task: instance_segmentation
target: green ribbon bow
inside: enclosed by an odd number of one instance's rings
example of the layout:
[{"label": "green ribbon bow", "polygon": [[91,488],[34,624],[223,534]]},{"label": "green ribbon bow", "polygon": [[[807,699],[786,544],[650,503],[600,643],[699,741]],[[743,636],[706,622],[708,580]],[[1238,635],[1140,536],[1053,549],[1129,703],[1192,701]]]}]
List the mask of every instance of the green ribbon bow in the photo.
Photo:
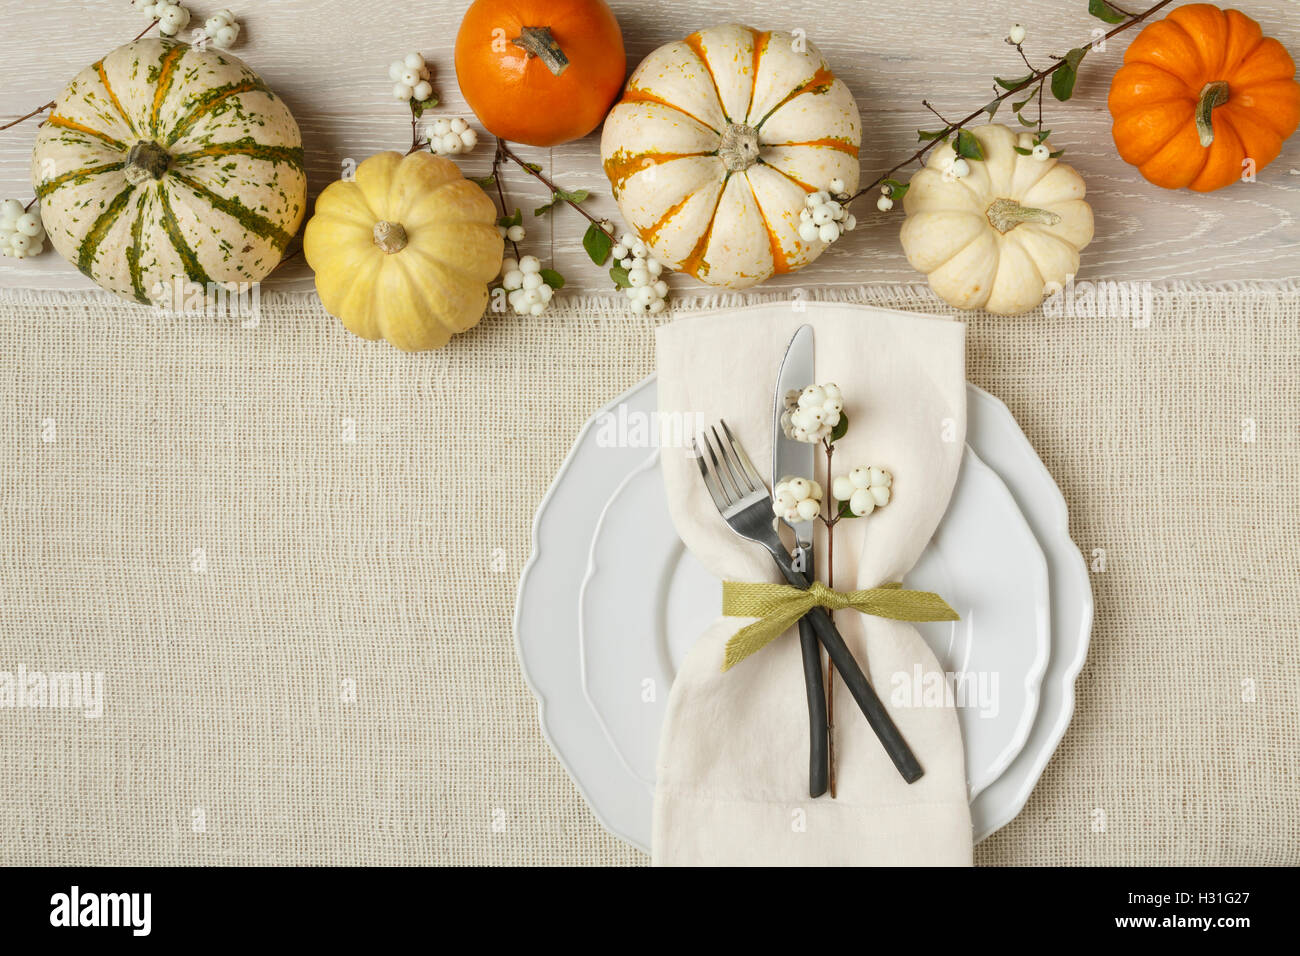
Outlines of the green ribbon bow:
[{"label": "green ribbon bow", "polygon": [[722,614],[733,617],[755,617],[759,620],[740,629],[726,644],[723,672],[764,647],[790,628],[814,607],[821,606],[831,611],[852,608],[869,615],[896,620],[916,622],[960,620],[959,615],[938,595],[931,592],[903,590],[900,583],[889,583],[876,588],[846,592],[836,591],[816,581],[806,590],[783,584],[723,581]]}]

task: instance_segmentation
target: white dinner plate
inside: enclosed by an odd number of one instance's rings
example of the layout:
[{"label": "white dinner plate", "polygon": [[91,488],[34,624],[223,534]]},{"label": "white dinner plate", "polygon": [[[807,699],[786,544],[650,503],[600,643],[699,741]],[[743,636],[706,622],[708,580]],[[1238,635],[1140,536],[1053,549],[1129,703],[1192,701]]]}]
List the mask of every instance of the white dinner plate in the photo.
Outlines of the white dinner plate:
[{"label": "white dinner plate", "polygon": [[[967,446],[950,504],[935,534],[904,583],[907,587],[941,594],[960,615],[958,622],[933,622],[917,625],[959,695],[957,712],[964,740],[969,793],[975,796],[998,777],[1023,747],[1036,713],[1039,685],[1049,657],[1049,591],[1046,558],[1003,482]],[[693,641],[720,612],[721,584],[688,553],[674,529],[656,451],[631,473],[607,503],[596,530],[580,598],[579,619],[584,691],[599,721],[626,766],[647,786],[653,788],[659,739],[670,684]],[[637,395],[636,404],[656,401],[652,389]]]},{"label": "white dinner plate", "polygon": [[[591,504],[607,501],[625,478],[644,462],[648,449],[599,444],[594,426],[605,415],[653,388],[653,375],[595,413],[582,430],[538,510],[533,523],[533,552],[521,576],[515,612],[515,640],[523,674],[539,703],[539,721],[544,735],[598,819],[611,833],[644,850],[649,847],[652,797],[644,783],[624,765],[583,694],[579,647],[578,596],[599,513]],[[967,440],[984,461],[1002,478],[1034,533],[1047,561],[1051,599],[1051,651],[1040,691],[1039,708],[1026,743],[1007,769],[971,802],[974,835],[978,841],[1007,823],[1021,810],[1067,726],[1073,709],[1073,684],[1086,654],[1092,614],[1092,598],[1084,562],[1069,538],[1065,504],[1057,487],[1003,404],[978,388],[968,385]]]}]

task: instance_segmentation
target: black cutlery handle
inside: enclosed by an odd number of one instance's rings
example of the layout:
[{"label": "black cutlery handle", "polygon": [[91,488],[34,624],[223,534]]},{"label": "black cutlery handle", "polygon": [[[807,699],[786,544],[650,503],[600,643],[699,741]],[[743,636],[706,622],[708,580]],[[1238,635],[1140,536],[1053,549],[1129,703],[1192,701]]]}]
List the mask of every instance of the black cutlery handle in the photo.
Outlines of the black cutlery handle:
[{"label": "black cutlery handle", "polygon": [[822,662],[818,640],[811,622],[804,617],[798,623],[808,707],[810,736],[809,751],[809,796],[815,798],[825,793],[828,787],[828,771],[829,765],[827,704],[823,679]]},{"label": "black cutlery handle", "polygon": [[917,781],[924,772],[830,618],[825,608],[816,607],[804,619],[810,620],[817,635],[865,717],[902,777],[908,784]]},{"label": "black cutlery handle", "polygon": [[[803,639],[802,624],[809,622],[863,714],[902,777],[909,784],[919,779],[924,772],[835,626],[825,608],[816,607],[801,620],[801,643]],[[794,568],[788,554],[780,547],[771,549],[774,559],[789,583],[802,589],[810,587],[810,579]],[[805,652],[804,665],[807,673],[808,660]],[[824,704],[822,727],[825,723]]]}]

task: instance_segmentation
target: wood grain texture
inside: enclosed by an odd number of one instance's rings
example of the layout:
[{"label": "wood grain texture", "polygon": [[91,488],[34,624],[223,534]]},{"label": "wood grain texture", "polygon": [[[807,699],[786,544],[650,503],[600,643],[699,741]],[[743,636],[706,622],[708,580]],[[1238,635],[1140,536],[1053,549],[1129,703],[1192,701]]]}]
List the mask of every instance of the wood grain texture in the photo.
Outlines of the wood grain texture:
[{"label": "wood grain texture", "polygon": [[[904,17],[852,0],[830,0],[798,9],[777,0],[665,0],[653,4],[613,0],[627,43],[629,70],[655,47],[704,26],[738,20],[763,29],[804,29],[855,94],[864,119],[863,173],[868,180],[915,149],[915,128],[935,124],[920,102],[924,96],[950,116],[962,116],[988,99],[992,75],[1016,75],[1019,60],[1002,39],[1015,17],[1030,30],[1025,48],[1037,62],[1087,40],[1101,23],[1087,15],[1085,0],[1025,0],[1013,10],[991,1],[910,0]],[[1289,278],[1300,275],[1300,136],[1293,137],[1257,181],[1207,195],[1161,190],[1146,183],[1114,153],[1105,90],[1136,27],[1085,60],[1074,101],[1047,104],[1053,142],[1086,177],[1098,235],[1082,255],[1081,278],[1120,280],[1185,279],[1219,281]],[[343,161],[409,145],[409,114],[390,94],[387,63],[417,46],[431,62],[442,105],[432,115],[469,115],[454,78],[451,49],[466,0],[413,4],[388,0],[279,0],[234,9],[244,28],[235,51],[284,97],[302,128],[312,197],[339,175]],[[105,0],[89,7],[75,0],[55,0],[37,5],[9,3],[0,8],[0,34],[17,54],[0,65],[0,123],[53,99],[76,71],[134,36],[147,22],[126,0]],[[860,201],[860,227],[805,271],[769,281],[768,289],[921,281],[902,254],[898,239],[901,210],[884,215]],[[587,260],[579,242],[586,222],[569,208],[536,220],[530,213],[546,196],[539,184],[515,168],[505,181],[509,201],[526,211],[529,251],[551,261],[569,279],[566,294],[609,290],[609,278]],[[567,188],[591,190],[590,211],[619,220],[599,163],[597,134],[552,150],[519,148]],[[0,260],[0,286],[51,289],[91,288],[91,283],[51,250],[35,260]],[[0,134],[0,197],[30,198],[29,160],[36,124],[30,121]],[[1300,4],[1295,0],[1250,0],[1241,7],[1294,53],[1300,50]],[[267,289],[310,289],[310,272],[300,258],[277,271]],[[461,163],[468,174],[482,175],[490,165],[491,136]],[[226,0],[191,3],[194,28]],[[679,292],[702,288],[688,276],[671,277]]]}]

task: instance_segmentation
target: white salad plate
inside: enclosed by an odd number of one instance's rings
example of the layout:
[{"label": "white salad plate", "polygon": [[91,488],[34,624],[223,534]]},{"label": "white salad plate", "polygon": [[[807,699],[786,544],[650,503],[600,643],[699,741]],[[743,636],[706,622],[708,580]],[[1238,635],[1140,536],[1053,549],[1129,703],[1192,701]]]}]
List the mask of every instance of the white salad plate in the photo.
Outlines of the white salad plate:
[{"label": "white salad plate", "polygon": [[[951,502],[932,540],[903,584],[942,595],[961,617],[958,622],[933,622],[917,626],[946,674],[963,678],[952,681],[965,748],[968,788],[973,797],[996,779],[1022,748],[1037,712],[1038,688],[1049,657],[1049,588],[1046,561],[1030,529],[1002,481],[967,446]],[[721,584],[688,553],[675,532],[656,452],[630,474],[608,502],[597,526],[579,599],[580,640],[584,693],[624,764],[648,787],[653,787],[659,739],[670,683],[695,638],[719,615]],[[902,675],[912,693],[913,675]],[[878,690],[888,700],[889,687]]]},{"label": "white salad plate", "polygon": [[[609,501],[634,473],[649,474],[648,448],[601,446],[595,425],[624,404],[630,411],[654,409],[653,375],[597,412],[582,430],[534,518],[532,555],[521,576],[515,614],[516,647],[526,681],[538,699],[541,730],[602,824],[615,835],[644,850],[650,845],[652,793],[647,780],[632,769],[634,748],[623,755],[607,734],[584,692],[581,653],[580,593],[602,512],[592,504]],[[979,789],[971,804],[975,839],[983,839],[1019,813],[1068,725],[1073,707],[1073,684],[1086,654],[1093,609],[1084,560],[1069,538],[1064,499],[1004,405],[974,386],[968,386],[968,443],[1002,481],[1028,523],[1046,561],[1050,599],[1050,652],[1039,690],[1039,703],[1024,743],[999,776]],[[694,635],[717,613],[717,584],[684,552],[666,586],[685,596],[666,609],[665,633]],[[659,666],[670,670],[682,652],[670,643],[654,652],[667,657]],[[927,569],[920,564],[907,583],[922,580]],[[655,696],[666,697],[666,685]]]}]

